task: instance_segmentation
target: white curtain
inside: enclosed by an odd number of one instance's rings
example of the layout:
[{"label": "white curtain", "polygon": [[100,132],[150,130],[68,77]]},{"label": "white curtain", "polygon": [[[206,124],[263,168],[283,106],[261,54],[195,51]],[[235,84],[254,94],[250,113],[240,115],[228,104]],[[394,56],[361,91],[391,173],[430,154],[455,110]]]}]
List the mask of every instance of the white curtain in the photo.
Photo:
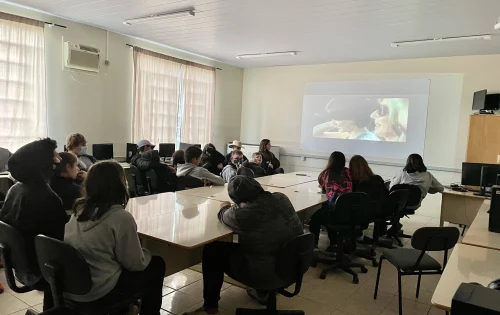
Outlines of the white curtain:
[{"label": "white curtain", "polygon": [[13,152],[23,145],[39,138],[47,137],[47,113],[45,79],[44,30],[44,22],[29,19],[0,12],[0,146],[8,149]]},{"label": "white curtain", "polygon": [[212,122],[215,99],[215,69],[211,68],[207,69],[196,66],[187,65],[184,70],[182,80],[182,89],[183,107],[181,121],[181,142],[195,144],[206,144],[211,142],[212,136]]},{"label": "white curtain", "polygon": [[135,73],[134,98],[133,142],[143,139],[149,140],[156,144],[164,142],[171,143],[179,141],[194,144],[205,144],[210,142],[212,138],[212,121],[215,99],[215,69],[135,47],[134,52],[134,69]]},{"label": "white curtain", "polygon": [[135,74],[134,95],[133,141],[136,142],[143,139],[149,140],[155,144],[162,143],[175,143],[177,132],[178,109],[179,99],[179,82],[182,64],[164,58],[159,54],[135,47],[134,50],[134,70]]}]

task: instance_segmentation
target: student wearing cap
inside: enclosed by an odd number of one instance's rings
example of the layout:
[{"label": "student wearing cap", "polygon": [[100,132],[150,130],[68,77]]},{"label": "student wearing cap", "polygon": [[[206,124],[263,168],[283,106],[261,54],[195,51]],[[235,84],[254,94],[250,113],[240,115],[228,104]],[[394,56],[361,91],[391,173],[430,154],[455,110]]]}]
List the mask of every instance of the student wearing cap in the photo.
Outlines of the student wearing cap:
[{"label": "student wearing cap", "polygon": [[140,140],[137,144],[138,149],[138,153],[131,158],[131,164],[135,166],[141,172],[146,172],[150,170],[154,170],[158,179],[158,188],[159,192],[175,191],[176,182],[175,169],[167,165],[160,162],[158,151],[154,150],[155,145],[147,140]]},{"label": "student wearing cap", "polygon": [[[233,142],[228,146],[234,151],[241,151],[242,144],[241,143],[239,140],[233,140]],[[226,155],[223,165],[226,166],[231,162],[232,151]],[[243,158],[242,163],[246,162],[248,161],[247,157],[243,155]]]}]

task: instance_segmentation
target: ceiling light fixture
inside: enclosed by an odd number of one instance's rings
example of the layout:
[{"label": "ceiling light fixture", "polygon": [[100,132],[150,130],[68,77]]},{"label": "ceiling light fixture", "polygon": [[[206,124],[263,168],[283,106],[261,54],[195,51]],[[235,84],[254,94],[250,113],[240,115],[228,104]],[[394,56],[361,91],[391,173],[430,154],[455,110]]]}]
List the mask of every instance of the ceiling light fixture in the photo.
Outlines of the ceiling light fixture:
[{"label": "ceiling light fixture", "polygon": [[419,40],[395,42],[391,43],[391,47],[398,47],[406,45],[413,45],[430,43],[447,42],[459,41],[468,40],[491,40],[491,35],[489,34],[482,34],[480,35],[461,36],[455,37],[450,37],[436,38]]},{"label": "ceiling light fixture", "polygon": [[189,9],[185,10],[166,13],[154,14],[148,16],[124,21],[123,24],[128,26],[136,24],[140,24],[158,20],[169,18],[187,16],[195,16],[195,12],[194,9]]},{"label": "ceiling light fixture", "polygon": [[249,54],[245,54],[236,56],[237,59],[243,59],[260,58],[265,57],[284,56],[295,56],[299,53],[296,51],[288,51],[284,52],[275,52],[267,53]]}]

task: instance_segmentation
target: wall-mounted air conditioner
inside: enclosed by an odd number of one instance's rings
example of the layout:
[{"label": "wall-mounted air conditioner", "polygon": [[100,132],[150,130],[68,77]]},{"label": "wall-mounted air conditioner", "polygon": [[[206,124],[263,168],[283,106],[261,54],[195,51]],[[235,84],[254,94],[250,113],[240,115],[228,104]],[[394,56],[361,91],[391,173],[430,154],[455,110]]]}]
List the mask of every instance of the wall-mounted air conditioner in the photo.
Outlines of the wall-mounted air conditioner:
[{"label": "wall-mounted air conditioner", "polygon": [[64,42],[64,65],[66,68],[73,69],[82,70],[95,73],[99,73],[100,51],[98,48],[80,44],[76,44],[69,42]]}]

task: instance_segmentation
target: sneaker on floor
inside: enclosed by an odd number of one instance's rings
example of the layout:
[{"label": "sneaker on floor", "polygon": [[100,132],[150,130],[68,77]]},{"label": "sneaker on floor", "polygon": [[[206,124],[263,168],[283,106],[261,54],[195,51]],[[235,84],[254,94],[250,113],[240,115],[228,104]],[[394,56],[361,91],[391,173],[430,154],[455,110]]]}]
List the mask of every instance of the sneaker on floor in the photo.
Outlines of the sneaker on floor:
[{"label": "sneaker on floor", "polygon": [[252,288],[247,288],[246,290],[248,295],[253,299],[257,301],[262,305],[267,305],[268,295],[268,293],[260,292]]},{"label": "sneaker on floor", "polygon": [[218,315],[219,313],[218,309],[213,312],[212,311],[208,312],[204,307],[202,307],[196,310],[191,312],[186,312],[182,314],[184,315]]}]

